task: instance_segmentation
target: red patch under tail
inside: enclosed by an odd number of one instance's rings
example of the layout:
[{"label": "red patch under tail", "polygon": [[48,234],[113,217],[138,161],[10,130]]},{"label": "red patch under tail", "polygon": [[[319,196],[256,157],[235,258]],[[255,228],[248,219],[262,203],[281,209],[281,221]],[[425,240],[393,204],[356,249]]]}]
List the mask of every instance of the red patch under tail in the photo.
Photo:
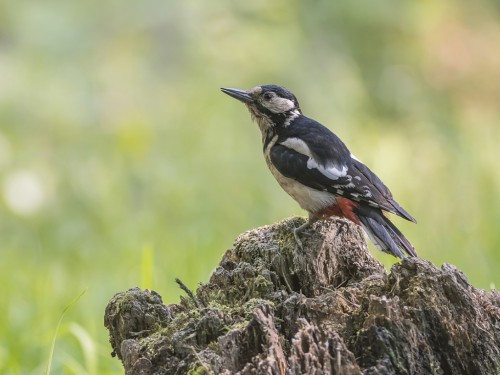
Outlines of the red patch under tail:
[{"label": "red patch under tail", "polygon": [[337,216],[346,218],[357,224],[360,224],[360,220],[353,210],[359,206],[359,204],[347,198],[337,197],[336,204],[328,207],[321,211],[319,216],[327,217],[332,216]]}]

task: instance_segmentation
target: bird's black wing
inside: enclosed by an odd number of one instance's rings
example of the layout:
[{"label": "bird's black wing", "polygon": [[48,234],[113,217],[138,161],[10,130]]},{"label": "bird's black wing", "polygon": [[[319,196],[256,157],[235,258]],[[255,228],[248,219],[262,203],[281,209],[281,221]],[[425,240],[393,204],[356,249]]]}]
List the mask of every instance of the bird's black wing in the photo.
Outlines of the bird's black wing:
[{"label": "bird's black wing", "polygon": [[368,167],[358,160],[352,157],[352,161],[351,166],[348,171],[348,175],[352,176],[351,183],[355,185],[353,187],[348,183],[349,188],[346,189],[349,194],[354,197],[359,197],[361,201],[368,203],[371,206],[378,206],[382,209],[402,217],[409,221],[416,222],[416,220],[394,200],[392,194],[385,184],[380,180],[376,174],[371,171]]},{"label": "bird's black wing", "polygon": [[343,142],[327,128],[313,120],[303,117],[300,122],[295,122],[281,133],[269,152],[270,160],[280,173],[301,183],[312,188],[348,198],[363,205],[381,209],[395,214],[411,221],[416,222],[393,198],[391,192],[373,172],[361,162],[353,157]]},{"label": "bird's black wing", "polygon": [[277,142],[282,144],[288,140],[298,140],[305,143],[308,151],[317,163],[329,167],[334,166],[340,170],[350,161],[350,152],[346,146],[336,135],[323,125],[314,120],[308,118],[304,116],[300,116],[288,127],[281,130]]},{"label": "bird's black wing", "polygon": [[332,180],[319,171],[317,168],[309,168],[308,165],[309,157],[286,146],[279,144],[275,144],[270,151],[270,159],[276,169],[284,176],[295,180],[311,188],[321,191],[327,191],[332,182]]}]

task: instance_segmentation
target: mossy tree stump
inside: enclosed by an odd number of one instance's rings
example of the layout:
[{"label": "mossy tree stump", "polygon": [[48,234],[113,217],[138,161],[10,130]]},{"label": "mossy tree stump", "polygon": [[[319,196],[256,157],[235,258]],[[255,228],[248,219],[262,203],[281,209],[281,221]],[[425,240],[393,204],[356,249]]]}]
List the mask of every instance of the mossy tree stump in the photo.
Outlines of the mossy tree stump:
[{"label": "mossy tree stump", "polygon": [[200,285],[194,296],[181,299],[179,304],[165,306],[157,292],[132,289],[115,295],[106,308],[105,321],[113,351],[123,363],[126,374],[391,374],[500,374],[500,295],[497,291],[487,292],[472,287],[461,272],[449,264],[444,264],[440,270],[427,261],[413,258],[394,265],[387,275],[383,266],[369,254],[361,229],[354,225],[340,220],[328,220],[317,223],[303,235],[304,251],[297,247],[291,231],[304,221],[296,218],[246,232],[238,237],[232,249],[227,251],[207,284]]}]

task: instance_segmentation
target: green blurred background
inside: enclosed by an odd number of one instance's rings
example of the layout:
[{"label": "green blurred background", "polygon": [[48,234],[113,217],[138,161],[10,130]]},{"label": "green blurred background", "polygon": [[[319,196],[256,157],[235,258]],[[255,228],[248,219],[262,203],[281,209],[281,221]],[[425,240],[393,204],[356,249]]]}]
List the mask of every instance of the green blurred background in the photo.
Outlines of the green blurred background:
[{"label": "green blurred background", "polygon": [[[85,294],[67,311],[57,337],[52,366],[53,374],[122,374],[121,363],[112,357],[102,319],[105,306],[114,293],[136,286],[155,289],[167,303],[177,302],[180,291],[172,280],[177,276],[192,288],[206,280],[238,233],[294,215],[304,215],[295,202],[282,191],[268,171],[261,154],[260,133],[243,106],[220,92],[219,87],[249,88],[259,84],[274,83],[289,87],[298,97],[304,113],[327,125],[388,184],[399,202],[418,219],[418,226],[394,219],[422,256],[438,265],[446,261],[462,269],[474,286],[489,289],[500,283],[500,171],[498,166],[500,142],[500,7],[498,1],[314,1],[130,1],[29,1],[3,2],[0,17],[0,231],[1,239],[0,374],[42,374],[50,357],[50,344],[64,307],[84,290]],[[388,267],[396,260],[371,249]]]}]

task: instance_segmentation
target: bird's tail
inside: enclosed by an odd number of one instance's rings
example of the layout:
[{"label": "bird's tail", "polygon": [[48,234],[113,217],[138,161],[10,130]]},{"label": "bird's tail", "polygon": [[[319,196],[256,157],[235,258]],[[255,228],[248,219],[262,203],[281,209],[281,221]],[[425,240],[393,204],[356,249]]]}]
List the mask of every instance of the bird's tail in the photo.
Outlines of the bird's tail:
[{"label": "bird's tail", "polygon": [[408,241],[397,227],[381,212],[369,210],[371,211],[368,215],[358,214],[358,217],[362,226],[370,239],[379,250],[393,255],[400,258],[405,258],[405,253],[409,256],[416,258],[417,254],[412,244]]}]

